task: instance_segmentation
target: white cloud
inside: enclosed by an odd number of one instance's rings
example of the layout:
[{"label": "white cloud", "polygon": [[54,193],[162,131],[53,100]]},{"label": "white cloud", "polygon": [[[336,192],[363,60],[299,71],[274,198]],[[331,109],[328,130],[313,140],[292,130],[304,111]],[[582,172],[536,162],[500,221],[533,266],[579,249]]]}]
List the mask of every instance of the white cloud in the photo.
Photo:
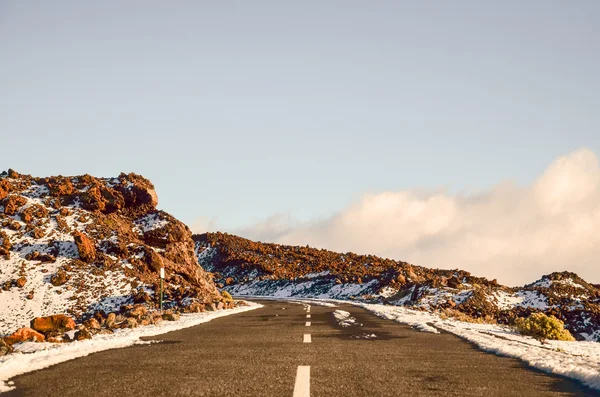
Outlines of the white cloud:
[{"label": "white cloud", "polygon": [[510,183],[500,184],[486,192],[473,195],[452,195],[442,191],[428,193],[413,191],[386,192],[364,196],[359,202],[322,221],[303,224],[296,222],[288,215],[277,215],[252,227],[237,232],[244,236],[256,240],[321,247],[343,252],[369,253],[431,267],[465,269],[476,275],[495,279],[504,284],[515,285],[530,282],[549,272],[566,270],[573,271],[592,282],[600,282],[600,166],[596,155],[588,149],[582,149],[555,160],[530,187],[518,187]]},{"label": "white cloud", "polygon": [[266,242],[273,241],[277,238],[293,231],[295,227],[299,227],[299,223],[288,213],[282,214],[275,214],[262,221],[255,224],[248,228],[237,230],[235,233],[242,236],[250,236],[253,240]]},{"label": "white cloud", "polygon": [[208,232],[215,231],[216,229],[216,218],[199,217],[192,223],[190,227],[191,231],[195,234],[200,234]]}]

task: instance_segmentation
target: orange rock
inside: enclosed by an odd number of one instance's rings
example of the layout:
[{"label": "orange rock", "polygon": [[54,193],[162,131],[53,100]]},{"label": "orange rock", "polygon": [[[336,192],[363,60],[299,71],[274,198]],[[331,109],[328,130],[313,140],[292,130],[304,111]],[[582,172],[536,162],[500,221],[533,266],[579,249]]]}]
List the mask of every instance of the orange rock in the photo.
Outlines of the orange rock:
[{"label": "orange rock", "polygon": [[85,262],[90,263],[94,261],[96,257],[96,250],[94,245],[92,241],[84,234],[78,231],[74,232],[74,238],[79,254],[80,258]]},{"label": "orange rock", "polygon": [[92,335],[91,334],[88,330],[83,329],[78,331],[77,331],[74,336],[74,339],[78,341],[86,340],[88,339],[92,339]]},{"label": "orange rock", "polygon": [[3,339],[7,344],[12,346],[13,344],[23,342],[29,341],[40,342],[46,341],[44,335],[38,332],[33,329],[25,327],[18,330],[15,333]]},{"label": "orange rock", "polygon": [[11,249],[12,245],[10,238],[5,232],[1,231],[0,232],[0,248],[2,248],[7,251],[8,251]]},{"label": "orange rock", "polygon": [[27,203],[26,198],[21,196],[15,195],[9,195],[4,201],[4,207],[5,205],[4,213],[7,215],[15,215],[20,207]]},{"label": "orange rock", "polygon": [[32,222],[34,219],[38,219],[47,217],[48,213],[47,209],[43,206],[38,204],[34,204],[23,211],[20,215],[24,222],[28,224]]},{"label": "orange rock", "polygon": [[72,184],[70,179],[66,178],[58,177],[49,178],[47,184],[51,195],[56,197],[60,196],[64,196],[73,194],[75,190]]},{"label": "orange rock", "polygon": [[31,328],[37,331],[45,333],[47,332],[56,331],[74,330],[76,326],[75,321],[71,318],[65,315],[60,314],[46,317],[42,317],[34,318],[31,322]]},{"label": "orange rock", "polygon": [[11,190],[12,186],[10,182],[6,180],[0,180],[0,200],[2,200],[8,196],[8,194]]},{"label": "orange rock", "polygon": [[60,286],[66,283],[69,279],[65,271],[61,269],[59,269],[56,274],[54,274],[51,278],[51,284],[55,286]]},{"label": "orange rock", "polygon": [[97,319],[92,317],[93,318],[88,319],[84,324],[88,329],[100,329],[101,327],[101,326]]}]

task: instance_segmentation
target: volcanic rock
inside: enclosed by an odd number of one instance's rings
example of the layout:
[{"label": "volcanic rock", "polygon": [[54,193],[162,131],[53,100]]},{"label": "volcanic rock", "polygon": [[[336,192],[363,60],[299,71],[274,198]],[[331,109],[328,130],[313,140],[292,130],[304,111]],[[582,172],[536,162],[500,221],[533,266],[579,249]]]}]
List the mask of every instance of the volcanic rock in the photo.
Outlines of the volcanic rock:
[{"label": "volcanic rock", "polygon": [[16,281],[16,286],[20,288],[22,288],[26,285],[27,281],[28,280],[24,277],[19,277]]},{"label": "volcanic rock", "polygon": [[27,199],[24,197],[16,195],[10,195],[2,201],[5,208],[4,213],[9,216],[16,215],[20,207],[21,207],[27,203]]},{"label": "volcanic rock", "polygon": [[80,341],[90,339],[92,339],[92,335],[91,334],[88,330],[84,329],[81,329],[74,333],[74,340]]},{"label": "volcanic rock", "polygon": [[84,234],[78,231],[76,231],[73,236],[80,257],[82,261],[89,263],[94,261],[96,257],[96,249],[92,241]]},{"label": "volcanic rock", "polygon": [[45,342],[45,336],[33,329],[27,327],[23,327],[18,330],[11,335],[3,339],[5,343],[11,346],[17,343],[29,341],[38,342]]},{"label": "volcanic rock", "polygon": [[75,321],[68,316],[61,314],[51,316],[34,318],[31,322],[31,328],[37,331],[44,333],[54,332],[61,331],[74,330],[76,327]]},{"label": "volcanic rock", "polygon": [[51,284],[55,286],[60,286],[64,284],[68,281],[68,277],[66,272],[65,271],[61,269],[55,274],[51,277]]}]

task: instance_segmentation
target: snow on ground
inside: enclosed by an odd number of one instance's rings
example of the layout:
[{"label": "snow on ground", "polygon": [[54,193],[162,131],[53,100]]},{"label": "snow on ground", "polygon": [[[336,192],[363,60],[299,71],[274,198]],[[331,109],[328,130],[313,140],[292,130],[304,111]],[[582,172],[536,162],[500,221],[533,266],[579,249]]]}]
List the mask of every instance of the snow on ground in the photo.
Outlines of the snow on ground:
[{"label": "snow on ground", "polygon": [[131,346],[140,343],[151,343],[140,341],[140,337],[150,337],[193,326],[210,321],[216,318],[260,308],[263,305],[248,302],[249,306],[239,307],[234,309],[193,314],[182,314],[180,320],[175,322],[165,321],[159,324],[146,326],[133,329],[125,329],[117,330],[111,335],[95,335],[94,339],[64,344],[40,343],[23,343],[15,345],[16,350],[22,352],[0,357],[0,393],[15,389],[7,380],[24,373],[42,369],[53,365],[79,357],[86,356],[92,353],[106,350]]},{"label": "snow on ground", "polygon": [[354,305],[362,307],[372,312],[380,317],[396,321],[410,326],[425,332],[438,333],[440,332],[434,327],[428,324],[439,318],[429,312],[412,310],[401,307],[385,305],[348,302]]},{"label": "snow on ground", "polygon": [[327,276],[331,273],[328,271],[322,271],[324,272],[316,273],[312,273],[306,274],[303,278],[309,279],[323,277]]},{"label": "snow on ground", "polygon": [[143,234],[153,230],[159,229],[166,226],[169,223],[167,219],[162,219],[161,214],[159,213],[152,213],[139,218],[133,222],[135,226],[133,230],[139,234]]},{"label": "snow on ground", "polygon": [[[60,228],[54,215],[45,223],[36,226],[45,233],[43,238],[35,238],[24,232],[26,225],[19,215],[9,217],[14,224],[20,225],[20,230],[2,229],[11,239],[14,248],[9,259],[0,258],[0,286],[24,275],[27,281],[24,288],[13,288],[2,292],[0,300],[0,335],[7,335],[21,327],[29,325],[29,320],[35,317],[67,312],[79,301],[89,306],[95,304],[111,312],[127,301],[126,297],[131,295],[133,290],[123,270],[108,271],[102,276],[90,274],[87,269],[74,269],[69,273],[70,279],[65,285],[58,287],[52,285],[49,280],[56,271],[78,257],[77,249],[72,235]],[[73,206],[69,207],[71,214],[62,218],[73,229],[82,231],[91,221],[86,212]],[[23,208],[38,205],[45,207],[44,202],[40,197],[44,197],[48,194],[46,186],[33,185],[21,194],[27,201]],[[49,263],[26,260],[27,255],[37,251],[42,254],[49,254],[53,252],[52,245],[57,249],[56,261]],[[84,282],[87,288],[76,293],[80,282]],[[103,291],[99,298],[97,291]]]},{"label": "snow on ground", "polygon": [[534,287],[549,288],[554,284],[559,284],[568,285],[576,288],[585,289],[585,287],[580,284],[576,283],[573,279],[569,278],[562,280],[550,280],[546,278],[542,278],[529,286]]},{"label": "snow on ground", "polygon": [[315,296],[315,298],[323,298],[334,297],[341,298],[353,296],[359,296],[370,290],[379,281],[374,279],[366,283],[360,284],[356,283],[356,284],[351,283],[343,284],[336,284],[326,292]]},{"label": "snow on ground", "polygon": [[353,325],[356,323],[356,319],[350,316],[352,315],[349,312],[341,310],[334,310],[333,315],[340,326],[344,327],[348,327]]},{"label": "snow on ground", "polygon": [[519,291],[515,293],[509,293],[502,291],[493,292],[490,297],[500,310],[509,310],[515,307],[522,307],[526,308],[529,307],[540,310],[546,310],[548,306],[547,298],[536,291]]}]

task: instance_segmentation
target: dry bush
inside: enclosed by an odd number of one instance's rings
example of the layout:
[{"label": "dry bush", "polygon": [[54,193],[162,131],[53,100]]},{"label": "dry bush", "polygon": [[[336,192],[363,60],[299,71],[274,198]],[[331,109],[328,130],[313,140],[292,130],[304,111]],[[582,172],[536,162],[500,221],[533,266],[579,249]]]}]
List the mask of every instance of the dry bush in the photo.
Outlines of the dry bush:
[{"label": "dry bush", "polygon": [[547,339],[552,340],[569,341],[573,341],[575,340],[569,331],[565,329],[563,321],[553,316],[548,316],[543,313],[533,313],[527,318],[517,318],[515,321],[515,325],[519,333],[523,335],[531,336],[541,340]]}]

